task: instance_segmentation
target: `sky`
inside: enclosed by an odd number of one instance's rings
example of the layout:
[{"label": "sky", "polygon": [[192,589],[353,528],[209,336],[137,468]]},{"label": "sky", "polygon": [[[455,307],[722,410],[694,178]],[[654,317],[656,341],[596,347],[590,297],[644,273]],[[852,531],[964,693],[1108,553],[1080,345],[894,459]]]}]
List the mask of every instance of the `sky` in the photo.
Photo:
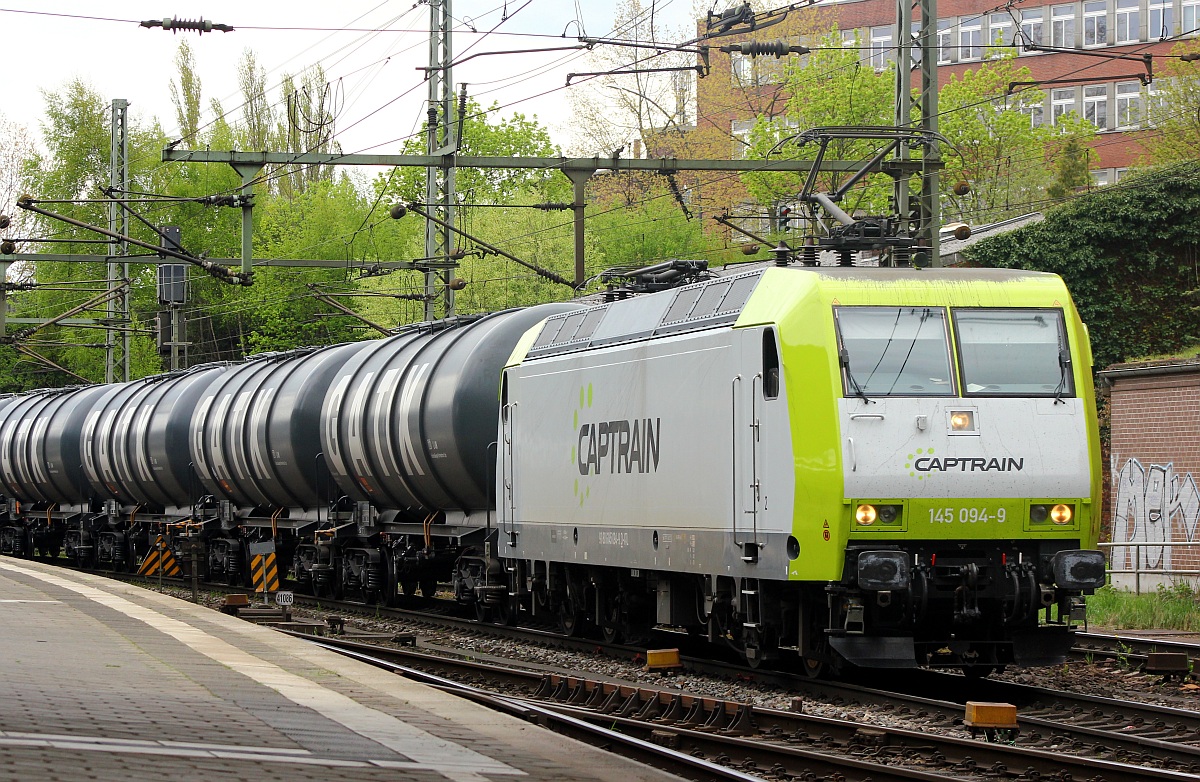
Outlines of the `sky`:
[{"label": "sky", "polygon": [[[305,0],[129,0],[114,4],[77,0],[0,0],[0,24],[8,66],[0,101],[0,117],[37,133],[45,105],[43,91],[58,91],[73,78],[80,78],[106,99],[126,98],[133,122],[157,118],[169,137],[179,136],[170,91],[178,42],[186,37],[194,54],[203,92],[202,124],[212,119],[208,103],[215,97],[234,121],[241,101],[237,83],[237,64],[249,48],[266,71],[270,99],[280,101],[279,80],[320,62],[336,93],[338,138],[345,152],[396,153],[404,138],[421,128],[427,88],[421,67],[428,63],[429,7],[417,0],[375,0],[336,2]],[[613,32],[615,0],[452,0],[452,15],[457,21],[452,49],[456,60],[476,53],[574,46],[579,33],[601,38]],[[570,103],[565,85],[567,73],[592,70],[583,51],[551,51],[476,57],[453,68],[453,83],[467,82],[469,95],[485,106],[501,103],[503,117],[516,111],[538,118],[564,150],[571,145]],[[200,18],[235,27],[233,32],[194,33],[142,28],[137,22],[166,16],[192,20]],[[693,0],[641,0],[646,8],[654,5],[658,20],[677,29],[689,28]]]}]

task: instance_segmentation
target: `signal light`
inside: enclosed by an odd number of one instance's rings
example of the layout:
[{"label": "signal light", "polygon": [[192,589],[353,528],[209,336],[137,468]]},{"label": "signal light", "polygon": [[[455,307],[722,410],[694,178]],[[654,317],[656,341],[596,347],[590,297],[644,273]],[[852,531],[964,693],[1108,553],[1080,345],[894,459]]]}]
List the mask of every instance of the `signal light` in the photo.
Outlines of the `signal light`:
[{"label": "signal light", "polygon": [[868,526],[874,523],[878,516],[876,509],[873,505],[868,504],[864,504],[857,507],[855,515],[856,521],[860,526]]}]

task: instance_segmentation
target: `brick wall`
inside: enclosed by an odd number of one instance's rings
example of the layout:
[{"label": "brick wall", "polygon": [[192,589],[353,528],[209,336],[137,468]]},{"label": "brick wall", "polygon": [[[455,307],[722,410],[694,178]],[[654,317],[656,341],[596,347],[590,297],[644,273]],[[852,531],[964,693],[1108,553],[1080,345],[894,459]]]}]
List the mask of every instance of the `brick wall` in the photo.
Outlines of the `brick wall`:
[{"label": "brick wall", "polygon": [[[1118,546],[1111,549],[1113,570],[1138,569],[1151,572],[1151,577],[1141,576],[1141,588],[1178,580],[1179,571],[1200,570],[1200,547],[1170,544],[1200,540],[1200,420],[1200,360],[1161,363],[1157,365],[1113,367],[1101,374],[1111,385],[1111,453],[1110,460],[1111,498],[1110,539],[1117,544],[1125,541],[1158,544],[1144,547]],[[1132,588],[1137,580],[1133,575],[1114,575],[1114,583]]]}]

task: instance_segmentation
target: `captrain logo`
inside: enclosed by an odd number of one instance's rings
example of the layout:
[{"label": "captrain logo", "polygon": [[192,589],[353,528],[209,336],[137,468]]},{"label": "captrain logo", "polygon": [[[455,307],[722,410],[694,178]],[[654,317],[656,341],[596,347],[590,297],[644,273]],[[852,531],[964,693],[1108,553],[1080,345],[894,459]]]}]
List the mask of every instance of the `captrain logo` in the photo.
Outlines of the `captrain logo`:
[{"label": "captrain logo", "polygon": [[909,470],[910,477],[915,477],[919,480],[923,480],[933,473],[957,472],[961,473],[974,472],[1015,472],[1023,470],[1024,458],[942,457],[934,456],[934,448],[917,449],[915,453],[908,454],[905,468]]},{"label": "captrain logo", "polygon": [[[579,402],[574,412],[572,427],[574,438],[571,450],[571,459],[580,476],[645,474],[657,471],[660,458],[661,418],[641,418],[598,421],[588,419],[593,400],[593,387],[589,384],[580,388]],[[576,478],[574,492],[582,506],[590,492],[590,486],[580,484],[580,478]]]}]

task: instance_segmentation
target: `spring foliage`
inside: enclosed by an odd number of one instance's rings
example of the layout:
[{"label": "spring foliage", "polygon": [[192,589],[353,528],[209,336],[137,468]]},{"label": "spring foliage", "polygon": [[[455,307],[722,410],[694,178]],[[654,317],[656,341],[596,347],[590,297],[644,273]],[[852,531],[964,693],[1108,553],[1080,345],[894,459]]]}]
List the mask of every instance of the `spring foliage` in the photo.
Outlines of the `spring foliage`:
[{"label": "spring foliage", "polygon": [[1151,353],[1176,351],[1200,338],[1200,313],[1196,298],[1182,295],[1199,288],[1197,257],[1200,232],[1200,164],[1190,162],[1156,169],[1049,210],[1042,222],[978,242],[965,252],[970,262],[983,266],[1055,272],[1063,277],[1090,332],[1096,369]]}]

